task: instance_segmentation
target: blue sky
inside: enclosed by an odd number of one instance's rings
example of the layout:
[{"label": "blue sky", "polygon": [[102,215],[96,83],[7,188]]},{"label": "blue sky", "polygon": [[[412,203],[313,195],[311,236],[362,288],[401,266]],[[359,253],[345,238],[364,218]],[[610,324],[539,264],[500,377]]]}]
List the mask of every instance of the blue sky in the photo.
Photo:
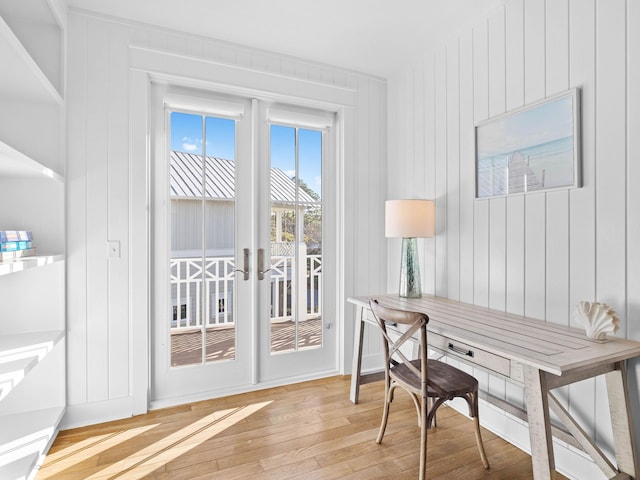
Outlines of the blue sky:
[{"label": "blue sky", "polygon": [[[299,129],[299,177],[311,188],[321,195],[321,142],[322,136],[320,131]],[[170,144],[172,150],[196,154],[202,154],[203,149],[202,116],[177,112],[171,112],[171,135]],[[206,117],[206,155],[235,161],[235,120],[212,117]],[[271,129],[271,158],[272,166],[280,169],[291,177],[295,176],[295,128],[272,124]]]},{"label": "blue sky", "polygon": [[478,127],[478,158],[489,158],[497,155],[511,152],[515,150],[546,143],[571,136],[573,132],[573,97],[569,95],[513,114],[500,117]]}]

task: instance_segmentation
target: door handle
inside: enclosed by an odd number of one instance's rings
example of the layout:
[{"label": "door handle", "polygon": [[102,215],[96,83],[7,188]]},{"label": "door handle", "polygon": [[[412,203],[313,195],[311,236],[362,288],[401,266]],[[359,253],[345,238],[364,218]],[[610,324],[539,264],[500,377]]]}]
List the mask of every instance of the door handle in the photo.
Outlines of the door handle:
[{"label": "door handle", "polygon": [[249,249],[244,247],[243,252],[243,268],[242,270],[238,269],[234,270],[234,272],[239,272],[243,273],[243,277],[244,281],[249,280]]},{"label": "door handle", "polygon": [[264,270],[264,249],[260,248],[258,250],[258,267],[257,272],[258,280],[263,280],[264,278],[264,274],[270,271],[271,269]]}]

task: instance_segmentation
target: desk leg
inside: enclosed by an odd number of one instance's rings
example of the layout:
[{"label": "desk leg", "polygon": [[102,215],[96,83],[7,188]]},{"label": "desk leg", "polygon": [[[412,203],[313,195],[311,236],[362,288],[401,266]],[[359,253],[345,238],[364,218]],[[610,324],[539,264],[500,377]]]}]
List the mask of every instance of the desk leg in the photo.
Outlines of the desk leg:
[{"label": "desk leg", "polygon": [[616,365],[616,369],[606,374],[606,380],[609,404],[612,423],[617,465],[619,471],[626,473],[632,478],[637,478],[636,473],[638,469],[634,453],[636,449],[634,429],[631,416],[629,395],[625,362],[621,362]]},{"label": "desk leg", "polygon": [[524,366],[525,394],[530,437],[534,480],[549,480],[555,477],[555,465],[550,420],[549,416],[548,391],[545,373],[534,367]]},{"label": "desk leg", "polygon": [[350,393],[350,400],[357,405],[359,399],[360,377],[361,372],[362,354],[364,330],[364,317],[365,313],[363,307],[358,307],[358,311],[356,315],[354,329],[354,342]]}]

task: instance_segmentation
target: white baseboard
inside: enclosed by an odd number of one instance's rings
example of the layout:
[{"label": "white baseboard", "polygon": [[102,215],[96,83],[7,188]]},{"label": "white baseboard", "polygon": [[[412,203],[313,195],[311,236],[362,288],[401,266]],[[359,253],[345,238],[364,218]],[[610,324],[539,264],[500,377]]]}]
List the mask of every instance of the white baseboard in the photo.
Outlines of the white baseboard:
[{"label": "white baseboard", "polygon": [[[134,408],[135,403],[133,397],[123,397],[117,399],[67,406],[66,412],[62,420],[60,430],[66,430],[130,417],[137,414]],[[173,406],[232,395],[256,390],[269,388],[323,378],[340,374],[336,369],[292,378],[285,378],[268,382],[231,389],[207,391],[192,395],[178,396],[150,402],[149,410]]]}]

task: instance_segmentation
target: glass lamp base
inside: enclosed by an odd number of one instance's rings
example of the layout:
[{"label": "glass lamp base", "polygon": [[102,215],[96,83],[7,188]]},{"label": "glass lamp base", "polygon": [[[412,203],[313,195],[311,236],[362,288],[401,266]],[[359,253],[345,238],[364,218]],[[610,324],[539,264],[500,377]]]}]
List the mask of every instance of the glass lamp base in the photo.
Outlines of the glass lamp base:
[{"label": "glass lamp base", "polygon": [[401,265],[399,291],[399,296],[406,298],[422,298],[417,242],[417,238],[402,238]]}]

